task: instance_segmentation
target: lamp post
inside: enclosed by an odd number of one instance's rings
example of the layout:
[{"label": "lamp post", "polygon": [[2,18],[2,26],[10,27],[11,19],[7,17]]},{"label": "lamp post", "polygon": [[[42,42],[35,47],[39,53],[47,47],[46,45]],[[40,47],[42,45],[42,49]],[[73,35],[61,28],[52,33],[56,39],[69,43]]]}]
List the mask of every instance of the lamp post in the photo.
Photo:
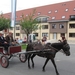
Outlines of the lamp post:
[{"label": "lamp post", "polygon": [[16,18],[16,4],[17,0],[11,0],[11,27],[15,28],[14,29],[14,40],[15,38],[15,30]]}]

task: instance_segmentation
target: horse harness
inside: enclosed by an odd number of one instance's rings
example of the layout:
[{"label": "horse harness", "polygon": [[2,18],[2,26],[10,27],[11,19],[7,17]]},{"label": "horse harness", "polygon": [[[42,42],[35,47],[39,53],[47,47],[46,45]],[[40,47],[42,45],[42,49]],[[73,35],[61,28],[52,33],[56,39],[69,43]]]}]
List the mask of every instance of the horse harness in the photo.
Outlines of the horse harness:
[{"label": "horse harness", "polygon": [[58,49],[57,49],[50,45],[51,50],[53,50],[57,52],[58,52]]}]

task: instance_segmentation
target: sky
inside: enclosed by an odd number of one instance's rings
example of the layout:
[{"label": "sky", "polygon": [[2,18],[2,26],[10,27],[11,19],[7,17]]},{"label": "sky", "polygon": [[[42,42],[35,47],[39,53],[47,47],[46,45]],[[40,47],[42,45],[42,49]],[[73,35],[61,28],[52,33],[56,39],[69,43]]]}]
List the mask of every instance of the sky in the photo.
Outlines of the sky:
[{"label": "sky", "polygon": [[[20,10],[24,10],[25,9],[37,7],[46,5],[58,3],[68,1],[73,1],[71,0],[17,0],[16,7],[16,11]],[[3,13],[7,13],[11,12],[11,0],[0,0],[0,14]]]}]

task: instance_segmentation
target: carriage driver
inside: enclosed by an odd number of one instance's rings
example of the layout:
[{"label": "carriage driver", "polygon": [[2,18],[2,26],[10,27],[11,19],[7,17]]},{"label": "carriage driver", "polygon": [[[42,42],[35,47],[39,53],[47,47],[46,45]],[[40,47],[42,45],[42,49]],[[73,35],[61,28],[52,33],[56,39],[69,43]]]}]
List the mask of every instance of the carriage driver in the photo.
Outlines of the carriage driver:
[{"label": "carriage driver", "polygon": [[8,51],[8,47],[10,46],[9,43],[8,44],[3,36],[3,32],[0,32],[0,46],[4,47],[5,52],[7,53]]}]

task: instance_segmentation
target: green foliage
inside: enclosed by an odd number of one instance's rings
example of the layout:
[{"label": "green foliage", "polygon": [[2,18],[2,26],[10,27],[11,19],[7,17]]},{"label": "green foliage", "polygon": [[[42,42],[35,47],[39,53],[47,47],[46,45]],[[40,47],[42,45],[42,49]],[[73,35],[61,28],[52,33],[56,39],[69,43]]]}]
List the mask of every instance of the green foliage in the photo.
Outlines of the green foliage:
[{"label": "green foliage", "polygon": [[0,15],[0,31],[1,31],[10,27],[10,20],[3,17],[3,15]]},{"label": "green foliage", "polygon": [[31,32],[34,31],[37,29],[38,29],[38,22],[35,18],[34,20],[35,8],[32,14],[31,13],[27,16],[25,18],[23,14],[22,16],[22,19],[20,23],[20,24],[22,28],[25,32],[27,34],[33,33]]},{"label": "green foliage", "polygon": [[24,50],[25,50],[27,46],[26,44],[22,44],[21,46],[23,51]]}]

